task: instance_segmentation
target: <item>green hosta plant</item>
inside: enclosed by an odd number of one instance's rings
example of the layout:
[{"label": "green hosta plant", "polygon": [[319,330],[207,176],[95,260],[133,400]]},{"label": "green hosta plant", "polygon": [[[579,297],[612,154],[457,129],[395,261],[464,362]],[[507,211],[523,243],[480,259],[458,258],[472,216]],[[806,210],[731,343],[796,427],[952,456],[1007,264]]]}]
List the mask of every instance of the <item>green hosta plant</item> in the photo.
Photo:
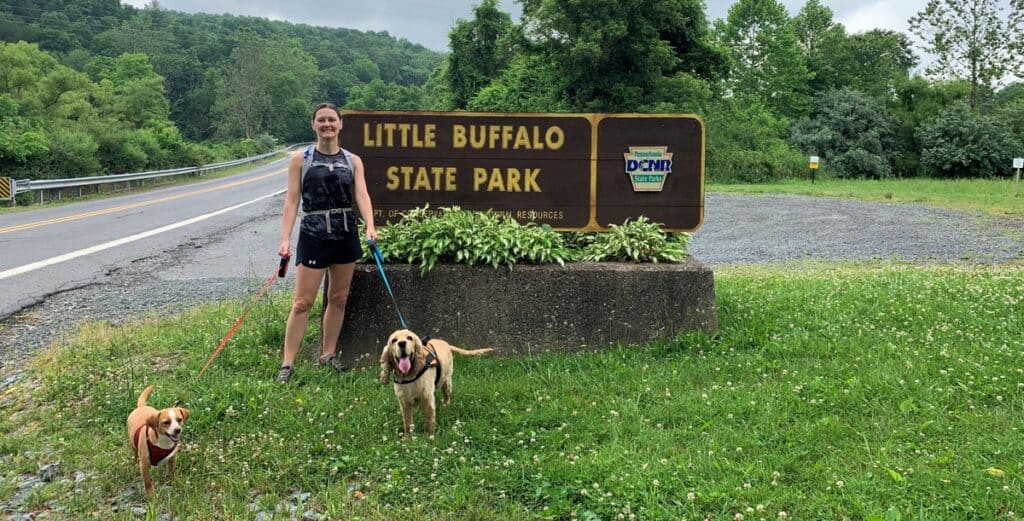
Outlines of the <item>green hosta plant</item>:
[{"label": "green hosta plant", "polygon": [[464,210],[458,207],[444,207],[434,211],[426,206],[406,212],[400,221],[378,229],[378,242],[386,257],[420,264],[422,273],[427,273],[437,262],[448,262],[511,267],[519,262],[534,263],[556,263],[563,265],[565,261],[574,259],[577,253],[568,246],[563,236],[547,225],[520,224],[510,217],[489,211],[479,212]]},{"label": "green hosta plant", "polygon": [[670,234],[662,230],[660,224],[651,222],[646,217],[642,216],[634,220],[627,220],[623,225],[610,225],[609,231],[586,236],[577,241],[583,243],[582,260],[593,261],[671,262],[682,262],[686,256],[686,248],[690,235],[685,233]]}]

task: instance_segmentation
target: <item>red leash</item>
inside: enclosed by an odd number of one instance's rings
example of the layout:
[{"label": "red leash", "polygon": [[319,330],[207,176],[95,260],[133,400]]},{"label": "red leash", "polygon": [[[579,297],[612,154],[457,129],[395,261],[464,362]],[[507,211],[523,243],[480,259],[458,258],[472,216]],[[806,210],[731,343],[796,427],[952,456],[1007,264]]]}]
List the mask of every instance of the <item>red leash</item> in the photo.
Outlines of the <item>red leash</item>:
[{"label": "red leash", "polygon": [[286,273],[288,264],[290,257],[282,257],[278,268],[265,283],[259,292],[242,314],[223,338],[206,363],[199,373],[200,378],[206,370],[236,332],[247,315],[253,307],[259,300],[265,294],[276,278],[283,278]]}]

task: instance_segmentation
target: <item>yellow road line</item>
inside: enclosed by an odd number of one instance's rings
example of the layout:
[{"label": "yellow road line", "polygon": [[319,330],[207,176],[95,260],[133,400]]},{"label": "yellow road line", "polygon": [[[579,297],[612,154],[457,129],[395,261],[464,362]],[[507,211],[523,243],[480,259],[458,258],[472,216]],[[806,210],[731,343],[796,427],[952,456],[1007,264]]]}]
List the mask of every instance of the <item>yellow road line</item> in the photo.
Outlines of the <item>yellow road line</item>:
[{"label": "yellow road line", "polygon": [[54,224],[73,221],[147,206],[223,189],[235,187],[267,178],[287,171],[287,169],[280,169],[258,177],[180,194],[105,209],[46,220],[0,228],[0,234],[9,233]]}]

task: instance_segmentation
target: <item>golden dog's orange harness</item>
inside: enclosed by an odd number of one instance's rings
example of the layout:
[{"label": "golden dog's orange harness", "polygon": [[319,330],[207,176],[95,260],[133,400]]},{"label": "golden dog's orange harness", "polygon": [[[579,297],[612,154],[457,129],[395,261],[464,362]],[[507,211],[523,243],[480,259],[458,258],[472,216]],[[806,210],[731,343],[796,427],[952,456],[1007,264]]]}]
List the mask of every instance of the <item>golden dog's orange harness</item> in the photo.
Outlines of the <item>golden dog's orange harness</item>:
[{"label": "golden dog's orange harness", "polygon": [[[170,449],[164,449],[151,443],[147,435],[146,441],[149,451],[150,462],[151,466],[157,466],[161,461],[172,453],[173,453],[177,445],[177,441]],[[138,447],[140,435],[147,426],[144,424],[137,429],[133,435],[135,446]]]},{"label": "golden dog's orange harness", "polygon": [[395,373],[394,383],[402,385],[412,383],[416,381],[430,368],[436,368],[435,379],[435,386],[438,384],[441,373],[441,365],[436,353],[429,345],[429,343],[425,343],[428,355],[425,359],[425,363],[423,367],[412,379],[404,381],[399,381],[398,378],[397,373]]}]

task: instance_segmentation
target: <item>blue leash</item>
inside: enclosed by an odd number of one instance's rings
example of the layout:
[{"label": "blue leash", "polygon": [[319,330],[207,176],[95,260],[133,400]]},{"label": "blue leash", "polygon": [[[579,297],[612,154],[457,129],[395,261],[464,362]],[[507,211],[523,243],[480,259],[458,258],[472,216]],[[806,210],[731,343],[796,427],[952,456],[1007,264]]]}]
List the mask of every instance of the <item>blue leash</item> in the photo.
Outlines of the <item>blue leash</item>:
[{"label": "blue leash", "polygon": [[384,259],[382,254],[375,241],[371,240],[366,240],[370,248],[372,255],[391,298],[403,329],[408,329],[405,321],[400,310],[384,270],[382,263]]}]

